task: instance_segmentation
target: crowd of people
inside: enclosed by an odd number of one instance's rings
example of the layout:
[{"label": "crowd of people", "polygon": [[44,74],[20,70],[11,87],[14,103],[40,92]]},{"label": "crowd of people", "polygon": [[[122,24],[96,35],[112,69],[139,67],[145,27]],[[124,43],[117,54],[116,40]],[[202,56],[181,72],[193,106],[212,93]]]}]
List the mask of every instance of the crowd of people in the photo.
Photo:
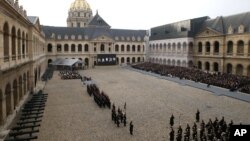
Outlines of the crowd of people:
[{"label": "crowd of people", "polygon": [[[223,116],[220,121],[218,120],[217,116],[213,122],[210,118],[206,124],[202,119],[200,123],[199,117],[199,111],[197,111],[196,116],[196,123],[195,121],[192,127],[192,132],[189,124],[187,124],[183,135],[183,130],[180,124],[177,130],[176,136],[175,135],[175,131],[173,127],[174,123],[174,118],[173,114],[170,118],[170,130],[169,137],[170,141],[174,141],[176,137],[176,140],[177,141],[182,141],[182,137],[184,141],[192,141],[190,140],[196,141],[200,140],[201,141],[218,141],[218,140],[222,141],[226,141],[230,140],[230,129],[233,124],[233,123],[232,119],[231,121],[228,125]],[[197,126],[197,125],[199,122],[200,124],[200,127]]]},{"label": "crowd of people", "polygon": [[79,71],[60,71],[59,74],[60,77],[61,75],[61,79],[65,80],[66,79],[82,79],[82,76],[77,72]]},{"label": "crowd of people", "polygon": [[97,85],[95,84],[89,84],[91,85],[87,85],[87,91],[90,96],[92,96],[93,94],[94,100],[97,104],[100,107],[104,107],[105,109],[106,105],[109,109],[111,108],[111,104],[109,96],[102,91],[101,93]]},{"label": "crowd of people", "polygon": [[212,85],[229,89],[230,91],[234,91],[238,90],[250,94],[250,77],[236,75],[223,73],[224,74],[218,73],[213,73],[205,72],[199,69],[194,68],[190,68],[175,66],[173,66],[158,64],[148,62],[142,63],[134,65],[131,67],[142,70],[149,71],[165,76],[174,77],[178,77],[181,79],[186,79],[191,80],[197,82],[206,83],[204,84]]}]

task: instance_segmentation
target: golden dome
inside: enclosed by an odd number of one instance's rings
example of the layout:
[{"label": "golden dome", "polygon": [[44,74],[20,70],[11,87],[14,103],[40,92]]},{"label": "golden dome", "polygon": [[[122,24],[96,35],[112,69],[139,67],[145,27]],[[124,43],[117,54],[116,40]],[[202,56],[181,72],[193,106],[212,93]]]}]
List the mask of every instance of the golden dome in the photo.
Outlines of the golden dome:
[{"label": "golden dome", "polygon": [[91,10],[91,9],[88,3],[86,2],[88,1],[82,0],[75,0],[71,5],[70,10]]}]

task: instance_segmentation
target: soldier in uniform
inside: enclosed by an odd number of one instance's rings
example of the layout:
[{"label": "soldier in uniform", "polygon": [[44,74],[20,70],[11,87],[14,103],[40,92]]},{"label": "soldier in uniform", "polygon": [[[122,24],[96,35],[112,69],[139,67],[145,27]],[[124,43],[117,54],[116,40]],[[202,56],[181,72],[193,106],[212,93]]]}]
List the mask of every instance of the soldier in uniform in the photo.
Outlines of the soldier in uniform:
[{"label": "soldier in uniform", "polygon": [[126,119],[126,113],[124,113],[123,117],[124,115],[123,120],[124,125],[125,127],[127,122]]},{"label": "soldier in uniform", "polygon": [[173,113],[170,118],[170,122],[171,128],[174,124],[174,118]]},{"label": "soldier in uniform", "polygon": [[200,114],[199,110],[197,110],[196,115],[196,122],[199,122],[200,118]]},{"label": "soldier in uniform", "polygon": [[119,118],[118,114],[116,117],[116,122],[118,128],[120,124]]},{"label": "soldier in uniform", "polygon": [[133,128],[134,126],[132,120],[130,123],[130,134],[133,135]]},{"label": "soldier in uniform", "polygon": [[171,130],[169,134],[170,138],[170,141],[174,141],[174,131],[172,127],[171,126]]}]

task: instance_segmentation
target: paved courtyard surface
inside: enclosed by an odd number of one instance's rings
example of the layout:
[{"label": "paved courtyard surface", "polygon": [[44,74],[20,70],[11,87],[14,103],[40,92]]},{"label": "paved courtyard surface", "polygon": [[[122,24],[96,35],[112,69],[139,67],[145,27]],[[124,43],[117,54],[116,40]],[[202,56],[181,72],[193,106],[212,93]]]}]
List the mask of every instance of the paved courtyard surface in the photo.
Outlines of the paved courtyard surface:
[{"label": "paved courtyard surface", "polygon": [[127,102],[127,122],[133,120],[134,126],[134,136],[129,135],[129,127],[123,127],[118,128],[111,120],[111,110],[99,108],[93,100],[86,92],[86,86],[83,86],[80,80],[61,80],[56,71],[54,77],[46,85],[45,92],[49,94],[43,119],[38,136],[38,141],[166,141],[169,137],[169,119],[172,113],[175,115],[175,129],[180,124],[185,127],[187,123],[192,125],[195,119],[196,109],[200,110],[201,119],[204,119],[206,123],[210,117],[213,119],[217,116],[220,119],[223,115],[228,123],[231,119],[236,123],[250,123],[250,104],[246,102],[223,96],[217,96],[207,91],[187,86],[179,85],[177,83],[147,75],[119,67],[97,67],[94,69],[86,70],[79,72],[83,75],[91,77],[101,90],[105,91],[113,102],[118,106],[123,107],[124,103]]}]

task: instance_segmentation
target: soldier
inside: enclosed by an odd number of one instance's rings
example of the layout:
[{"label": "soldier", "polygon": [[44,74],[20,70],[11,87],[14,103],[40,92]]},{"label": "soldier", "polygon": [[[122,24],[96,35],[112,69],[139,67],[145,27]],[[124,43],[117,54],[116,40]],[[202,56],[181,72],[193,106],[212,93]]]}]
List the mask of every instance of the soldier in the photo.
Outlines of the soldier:
[{"label": "soldier", "polygon": [[133,135],[133,128],[134,126],[131,120],[130,125],[130,134]]},{"label": "soldier", "polygon": [[116,110],[115,104],[113,102],[112,109],[112,110]]},{"label": "soldier", "polygon": [[170,118],[170,122],[171,128],[174,124],[174,118],[173,113]]},{"label": "soldier", "polygon": [[124,113],[123,117],[124,115],[123,120],[124,126],[126,126],[126,113]]},{"label": "soldier", "polygon": [[126,101],[124,105],[124,110],[126,110]]},{"label": "soldier", "polygon": [[182,136],[182,129],[180,125],[178,129],[178,134],[181,134]]},{"label": "soldier", "polygon": [[181,126],[179,126],[177,135],[176,139],[177,141],[181,141],[182,139],[182,130]]},{"label": "soldier", "polygon": [[118,116],[116,117],[117,119],[116,118],[117,127],[119,127],[120,123]]},{"label": "soldier", "polygon": [[169,134],[170,138],[170,141],[174,141],[174,131],[172,127],[171,126],[171,130]]},{"label": "soldier", "polygon": [[196,122],[199,122],[200,118],[200,114],[199,110],[197,110],[196,115]]}]

